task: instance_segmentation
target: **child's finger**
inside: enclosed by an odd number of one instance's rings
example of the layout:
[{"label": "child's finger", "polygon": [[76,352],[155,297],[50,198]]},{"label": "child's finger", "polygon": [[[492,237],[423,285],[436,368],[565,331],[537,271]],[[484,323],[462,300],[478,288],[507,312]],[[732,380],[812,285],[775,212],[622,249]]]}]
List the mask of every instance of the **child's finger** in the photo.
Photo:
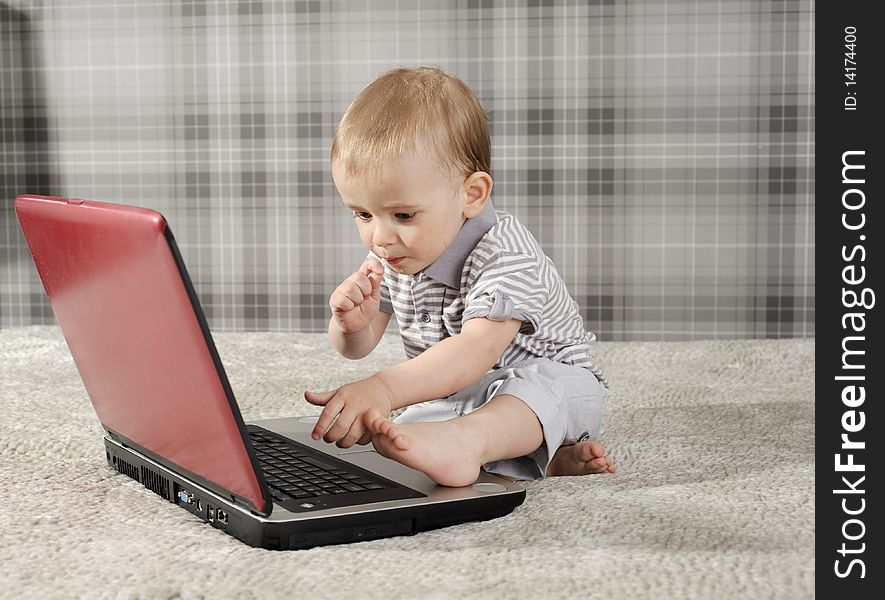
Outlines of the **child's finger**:
[{"label": "child's finger", "polygon": [[380,292],[382,277],[382,275],[373,274],[368,276],[372,285],[371,294],[370,294],[373,299],[378,300],[380,297]]},{"label": "child's finger", "polygon": [[366,275],[370,283],[370,290],[364,290],[366,296],[370,296],[376,300],[380,298],[380,288],[384,272],[384,268],[380,261],[372,258],[366,259],[361,267],[361,272]]},{"label": "child's finger", "polygon": [[327,432],[335,423],[343,407],[343,403],[329,400],[326,404],[317,421],[311,433],[311,439],[318,440],[327,433]]},{"label": "child's finger", "polygon": [[356,306],[356,302],[348,296],[336,290],[330,298],[330,306],[333,311],[338,312],[346,312],[352,309]]},{"label": "child's finger", "polygon": [[330,443],[340,442],[348,433],[356,417],[353,410],[348,408],[346,405],[340,409],[340,411],[335,420],[327,430],[323,438],[325,442]]},{"label": "child's finger", "polygon": [[367,276],[373,273],[383,277],[384,269],[382,263],[378,260],[370,257],[365,260],[362,266],[362,270]]},{"label": "child's finger", "polygon": [[308,402],[314,405],[323,406],[333,397],[338,389],[325,392],[313,392],[305,390],[304,397]]},{"label": "child's finger", "polygon": [[372,283],[362,274],[355,273],[352,277],[358,276],[362,281],[355,281],[350,278],[340,285],[333,292],[330,298],[330,305],[333,311],[345,312],[350,310],[364,301],[372,292]]},{"label": "child's finger", "polygon": [[355,418],[350,428],[345,436],[337,442],[337,446],[344,448],[349,448],[363,439],[365,433],[365,429],[362,424],[362,420],[359,418]]},{"label": "child's finger", "polygon": [[339,289],[347,293],[348,297],[349,296],[358,298],[356,304],[359,304],[363,299],[371,294],[373,285],[371,279],[371,275],[361,271],[356,271],[348,277]]}]

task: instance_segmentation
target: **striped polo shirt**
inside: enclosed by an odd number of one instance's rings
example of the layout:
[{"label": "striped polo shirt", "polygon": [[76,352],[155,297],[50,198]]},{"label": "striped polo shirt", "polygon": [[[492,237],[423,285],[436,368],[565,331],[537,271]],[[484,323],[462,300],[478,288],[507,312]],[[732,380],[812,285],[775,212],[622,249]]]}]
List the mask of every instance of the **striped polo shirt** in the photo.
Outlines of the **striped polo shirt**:
[{"label": "striped polo shirt", "polygon": [[522,320],[523,324],[512,342],[497,361],[494,368],[508,367],[526,359],[543,358],[588,369],[607,387],[606,378],[591,359],[590,346],[596,335],[585,330],[578,306],[567,290],[551,259],[547,257],[529,230],[510,214],[495,210],[489,202],[480,214],[464,223],[450,246],[434,263],[415,275],[398,274],[383,259],[384,274],[381,286],[381,311],[393,314],[396,318],[407,356],[413,358],[440,341],[460,333],[463,323],[472,318],[488,318],[494,321]]}]

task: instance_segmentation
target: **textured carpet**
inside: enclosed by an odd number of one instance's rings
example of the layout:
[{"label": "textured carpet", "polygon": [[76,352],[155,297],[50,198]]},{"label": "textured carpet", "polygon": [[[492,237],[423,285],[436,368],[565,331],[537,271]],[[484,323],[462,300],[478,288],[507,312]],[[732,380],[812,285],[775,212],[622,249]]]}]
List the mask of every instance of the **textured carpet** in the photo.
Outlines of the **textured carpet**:
[{"label": "textured carpet", "polygon": [[[0,597],[67,598],[580,598],[812,598],[814,575],[813,340],[598,343],[595,350],[613,385],[604,440],[620,471],[616,475],[550,479],[527,484],[527,501],[507,517],[404,537],[294,552],[276,552],[251,548],[216,530],[106,466],[101,431],[60,332],[53,326],[0,330],[0,495]],[[355,363],[337,357],[321,334],[225,333],[214,337],[246,420],[319,412],[300,398],[303,389],[327,390],[403,357],[398,340],[387,337],[371,357]]]}]

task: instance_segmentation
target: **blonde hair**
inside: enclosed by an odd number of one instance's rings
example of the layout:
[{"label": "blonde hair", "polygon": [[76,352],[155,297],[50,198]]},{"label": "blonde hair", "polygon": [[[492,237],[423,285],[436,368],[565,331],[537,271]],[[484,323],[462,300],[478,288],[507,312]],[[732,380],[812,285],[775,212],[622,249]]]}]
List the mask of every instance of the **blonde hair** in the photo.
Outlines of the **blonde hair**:
[{"label": "blonde hair", "polygon": [[490,172],[491,146],[487,115],[470,88],[456,77],[435,67],[392,68],[369,83],[350,105],[339,122],[332,142],[331,159],[342,165],[349,176],[362,177],[380,172],[388,161],[422,148],[443,168],[466,177],[477,171]]}]

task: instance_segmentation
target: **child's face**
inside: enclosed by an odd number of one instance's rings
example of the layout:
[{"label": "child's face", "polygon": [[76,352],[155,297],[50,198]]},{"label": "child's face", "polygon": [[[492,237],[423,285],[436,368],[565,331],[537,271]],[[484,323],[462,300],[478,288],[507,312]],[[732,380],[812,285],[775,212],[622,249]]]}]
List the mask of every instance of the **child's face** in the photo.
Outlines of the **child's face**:
[{"label": "child's face", "polygon": [[398,273],[413,275],[428,267],[442,255],[455,238],[466,217],[467,195],[462,178],[454,174],[445,174],[421,151],[387,164],[378,178],[350,178],[342,166],[333,160],[332,169],[333,178],[345,206],[352,211],[361,240],[370,250],[383,259]]}]

